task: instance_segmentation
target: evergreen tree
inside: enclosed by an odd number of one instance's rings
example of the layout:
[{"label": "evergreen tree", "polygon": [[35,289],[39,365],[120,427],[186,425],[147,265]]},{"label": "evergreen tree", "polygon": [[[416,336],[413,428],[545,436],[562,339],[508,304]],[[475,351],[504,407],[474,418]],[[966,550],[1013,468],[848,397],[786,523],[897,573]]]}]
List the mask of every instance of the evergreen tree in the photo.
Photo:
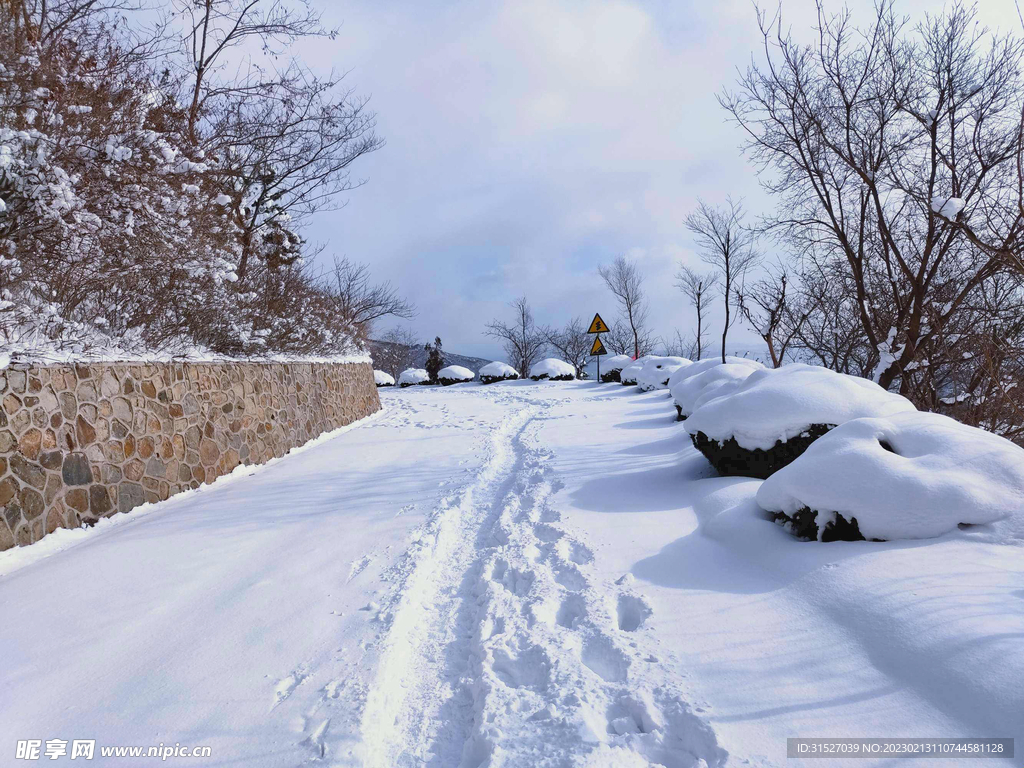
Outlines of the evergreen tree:
[{"label": "evergreen tree", "polygon": [[425,369],[430,377],[430,382],[434,384],[438,383],[438,374],[445,364],[442,348],[442,343],[440,337],[436,337],[433,344],[427,343],[424,348],[429,353],[425,365]]}]

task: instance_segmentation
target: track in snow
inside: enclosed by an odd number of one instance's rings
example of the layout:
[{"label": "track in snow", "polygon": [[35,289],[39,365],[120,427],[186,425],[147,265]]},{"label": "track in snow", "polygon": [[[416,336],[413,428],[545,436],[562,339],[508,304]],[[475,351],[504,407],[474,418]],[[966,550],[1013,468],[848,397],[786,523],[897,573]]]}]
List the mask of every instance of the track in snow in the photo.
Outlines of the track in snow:
[{"label": "track in snow", "polygon": [[581,538],[565,527],[550,498],[559,486],[547,464],[552,455],[536,442],[536,426],[551,402],[502,394],[510,409],[487,439],[487,459],[475,480],[444,498],[390,578],[396,583],[379,614],[384,625],[376,677],[369,689],[362,719],[363,757],[365,766],[427,766],[471,768],[489,765],[660,765],[680,767],[723,764],[725,756],[706,721],[695,715],[654,656],[642,654],[633,640],[653,611],[628,585],[596,584],[589,565],[594,556]]}]

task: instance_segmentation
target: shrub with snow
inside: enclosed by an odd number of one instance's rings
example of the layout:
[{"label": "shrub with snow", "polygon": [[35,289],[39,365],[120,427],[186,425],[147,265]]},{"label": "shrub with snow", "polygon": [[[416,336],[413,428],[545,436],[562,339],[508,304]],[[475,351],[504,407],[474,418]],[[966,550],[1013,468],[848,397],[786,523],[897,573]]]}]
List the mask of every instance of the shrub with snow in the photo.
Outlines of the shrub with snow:
[{"label": "shrub with snow", "polygon": [[910,402],[866,379],[838,373],[818,366],[791,364],[780,368],[755,370],[729,394],[708,400],[692,412],[685,423],[695,446],[704,454],[720,474],[766,478],[795,459],[815,440],[836,426],[857,418],[890,416],[895,413],[916,410]]},{"label": "shrub with snow", "polygon": [[395,385],[395,379],[389,374],[383,371],[374,369],[374,380],[377,387],[387,387]]},{"label": "shrub with snow", "polygon": [[425,369],[410,368],[405,370],[400,374],[398,382],[401,388],[416,385],[425,385],[430,384],[429,375]]},{"label": "shrub with snow", "polygon": [[855,419],[842,424],[812,444],[803,455],[765,481],[757,492],[757,503],[800,536],[821,541],[870,539],[877,540],[933,538],[964,524],[986,524],[1013,515],[1024,515],[1024,450],[1003,438],[935,413],[904,411],[887,417]]},{"label": "shrub with snow", "polygon": [[530,369],[530,378],[535,381],[546,379],[557,381],[567,381],[575,379],[575,370],[572,365],[556,358],[547,358],[532,365]]},{"label": "shrub with snow", "polygon": [[631,356],[627,355],[614,355],[600,362],[601,372],[601,381],[606,382],[620,382],[620,372],[627,366],[632,364],[633,360]]},{"label": "shrub with snow", "polygon": [[670,357],[653,357],[647,360],[637,375],[637,385],[643,391],[648,391],[666,388],[671,375],[680,369],[690,365],[691,361],[685,358],[668,356]]},{"label": "shrub with snow", "polygon": [[728,362],[723,364],[719,358],[698,361],[677,371],[670,377],[669,388],[680,420],[685,420],[694,410],[705,402],[733,391],[754,371],[765,368],[758,362],[751,359],[727,357]]},{"label": "shrub with snow", "polygon": [[452,365],[442,368],[438,373],[438,380],[444,386],[471,381],[475,378],[476,374],[471,369],[456,365]]},{"label": "shrub with snow", "polygon": [[487,364],[480,369],[479,374],[481,383],[488,384],[506,380],[514,380],[519,378],[519,373],[511,366],[502,362],[495,361]]},{"label": "shrub with snow", "polygon": [[642,356],[623,368],[620,373],[620,383],[626,386],[636,385],[639,374],[645,364],[652,356]]}]

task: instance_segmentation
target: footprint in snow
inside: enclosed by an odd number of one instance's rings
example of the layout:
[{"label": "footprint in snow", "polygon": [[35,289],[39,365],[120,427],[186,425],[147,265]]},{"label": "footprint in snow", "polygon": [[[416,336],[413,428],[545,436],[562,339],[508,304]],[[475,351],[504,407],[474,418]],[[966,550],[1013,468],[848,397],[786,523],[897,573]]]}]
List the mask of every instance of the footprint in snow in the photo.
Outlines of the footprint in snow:
[{"label": "footprint in snow", "polygon": [[274,696],[274,701],[271,709],[276,707],[290,696],[293,691],[299,686],[306,677],[304,673],[296,671],[279,681],[275,687]]}]

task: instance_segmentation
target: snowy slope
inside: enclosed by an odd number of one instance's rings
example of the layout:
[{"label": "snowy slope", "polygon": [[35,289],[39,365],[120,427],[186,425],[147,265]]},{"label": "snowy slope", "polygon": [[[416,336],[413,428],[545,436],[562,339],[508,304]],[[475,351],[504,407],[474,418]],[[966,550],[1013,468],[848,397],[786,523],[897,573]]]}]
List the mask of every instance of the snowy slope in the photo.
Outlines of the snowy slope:
[{"label": "snowy slope", "polygon": [[[1024,561],[1020,545],[1000,544],[988,525],[921,542],[805,544],[765,518],[753,501],[761,481],[718,477],[691,446],[667,394],[591,382],[516,382],[479,387],[383,389],[383,415],[276,463],[74,536],[64,551],[42,548],[0,554],[0,604],[11,621],[0,634],[0,751],[25,738],[96,738],[100,745],[178,743],[212,746],[206,766],[482,766],[801,765],[785,758],[787,736],[1006,736],[1024,740]],[[808,759],[811,768],[843,763]]]}]

